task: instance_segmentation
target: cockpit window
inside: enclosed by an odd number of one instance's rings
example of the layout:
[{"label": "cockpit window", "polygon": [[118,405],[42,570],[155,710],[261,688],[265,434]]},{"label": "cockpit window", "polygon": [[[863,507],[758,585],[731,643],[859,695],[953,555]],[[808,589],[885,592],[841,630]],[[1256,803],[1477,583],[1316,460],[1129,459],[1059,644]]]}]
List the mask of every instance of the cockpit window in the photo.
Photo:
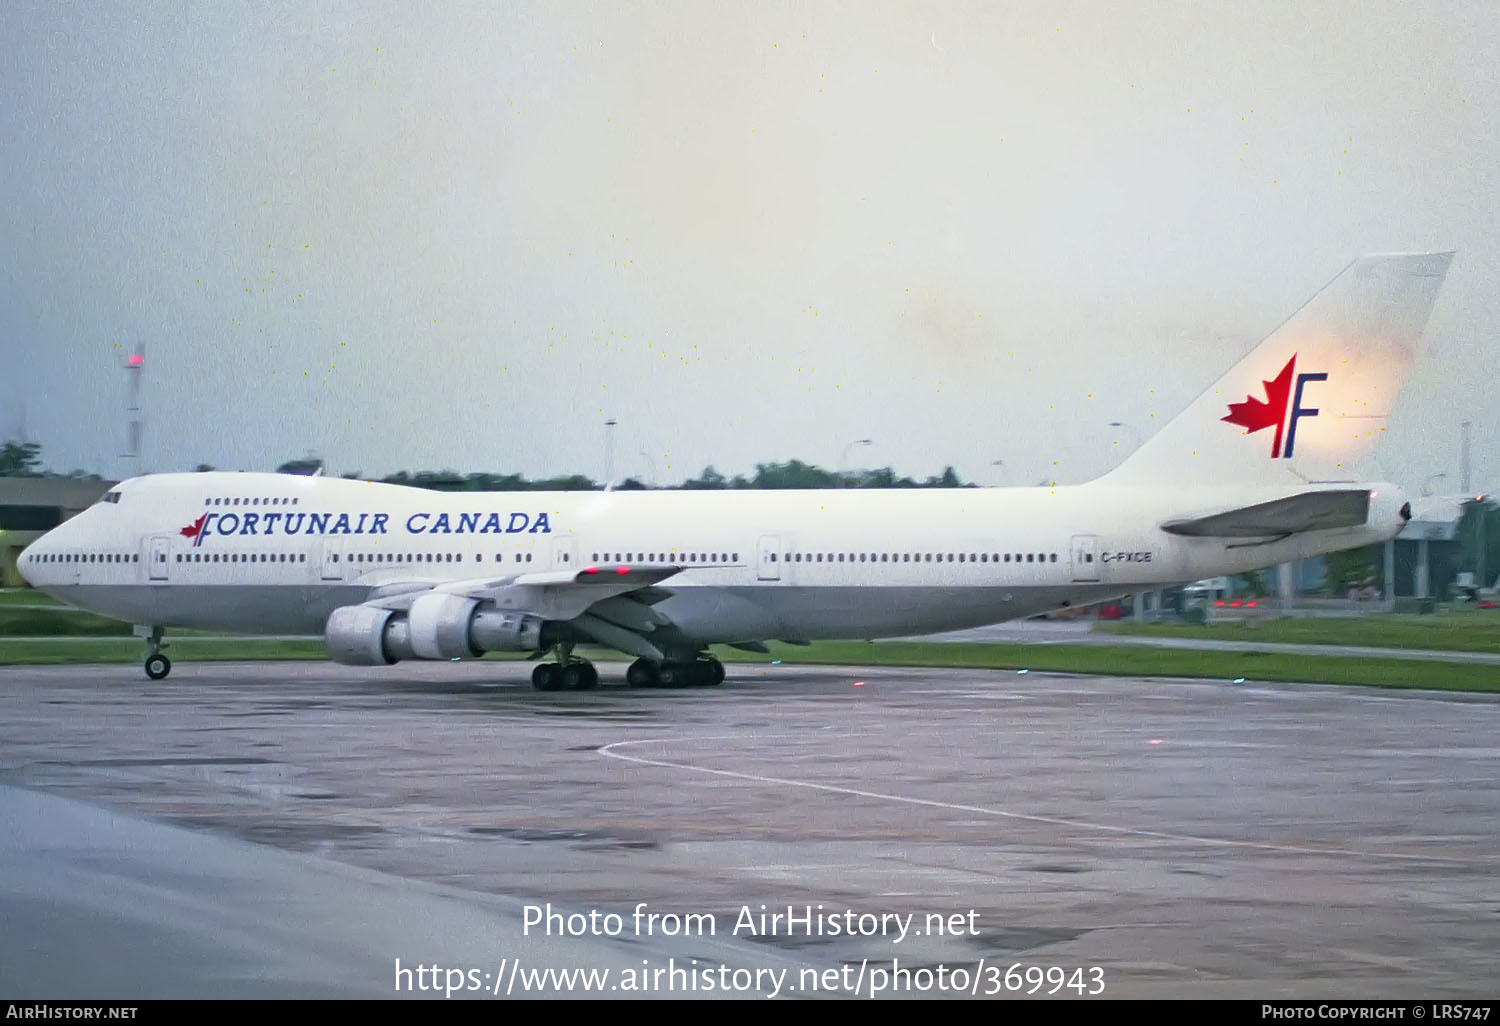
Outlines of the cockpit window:
[{"label": "cockpit window", "polygon": [[119,504],[121,493],[117,490],[106,493],[98,502],[103,503]]}]

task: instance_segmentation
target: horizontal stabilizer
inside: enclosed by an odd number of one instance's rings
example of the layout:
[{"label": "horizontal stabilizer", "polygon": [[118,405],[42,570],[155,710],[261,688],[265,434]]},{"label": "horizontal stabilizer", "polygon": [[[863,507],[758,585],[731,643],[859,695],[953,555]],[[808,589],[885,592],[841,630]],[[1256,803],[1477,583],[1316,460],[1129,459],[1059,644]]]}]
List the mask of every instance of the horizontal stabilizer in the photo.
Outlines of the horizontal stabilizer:
[{"label": "horizontal stabilizer", "polygon": [[1172,520],[1161,525],[1165,532],[1188,537],[1253,538],[1288,535],[1300,532],[1361,526],[1367,522],[1371,493],[1366,489],[1347,489],[1310,492],[1201,517]]}]

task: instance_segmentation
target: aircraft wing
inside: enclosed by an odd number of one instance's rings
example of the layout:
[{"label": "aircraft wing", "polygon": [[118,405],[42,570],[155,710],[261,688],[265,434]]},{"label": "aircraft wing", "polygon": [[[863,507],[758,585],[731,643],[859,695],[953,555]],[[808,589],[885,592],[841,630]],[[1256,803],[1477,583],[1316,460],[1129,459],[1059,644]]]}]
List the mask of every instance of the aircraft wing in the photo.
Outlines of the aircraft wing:
[{"label": "aircraft wing", "polygon": [[[499,609],[568,623],[577,632],[605,646],[660,662],[673,641],[682,642],[671,619],[654,607],[671,593],[656,586],[688,568],[674,564],[634,564],[561,571],[548,571],[454,581],[394,580],[378,586],[365,601],[369,605],[400,611],[408,610],[417,599],[426,594],[451,594],[482,601]],[[751,643],[748,649],[763,652],[764,646]]]},{"label": "aircraft wing", "polygon": [[1170,520],[1161,524],[1163,530],[1180,536],[1214,538],[1250,538],[1283,537],[1300,532],[1360,526],[1367,523],[1371,493],[1365,488],[1315,491],[1202,516]]},{"label": "aircraft wing", "polygon": [[[452,594],[491,603],[498,609],[529,613],[546,619],[572,620],[599,604],[608,611],[620,606],[614,619],[628,618],[630,628],[651,630],[657,623],[647,606],[625,600],[613,601],[622,596],[648,588],[682,571],[683,566],[648,564],[605,568],[589,567],[578,570],[551,571],[440,582],[415,580],[390,582],[377,587],[365,603],[395,610],[406,610],[420,596],[431,593]],[[638,616],[630,606],[646,611]]]}]

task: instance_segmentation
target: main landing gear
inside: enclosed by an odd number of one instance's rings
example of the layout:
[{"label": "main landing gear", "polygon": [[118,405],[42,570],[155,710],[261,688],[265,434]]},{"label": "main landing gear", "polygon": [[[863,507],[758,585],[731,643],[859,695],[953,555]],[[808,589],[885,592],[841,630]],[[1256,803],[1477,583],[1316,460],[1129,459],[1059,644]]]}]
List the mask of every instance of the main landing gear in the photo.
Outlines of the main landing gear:
[{"label": "main landing gear", "polygon": [[575,690],[592,690],[599,685],[598,671],[590,662],[572,657],[573,644],[562,643],[556,646],[557,663],[541,663],[533,669],[532,679],[533,687],[540,691]]},{"label": "main landing gear", "polygon": [[171,661],[160,651],[163,647],[163,628],[156,626],[149,627],[137,627],[136,632],[147,639],[148,653],[143,666],[149,679],[158,680],[166,678],[171,671]]},{"label": "main landing gear", "polygon": [[715,658],[710,656],[691,660],[671,660],[658,664],[645,659],[638,659],[627,669],[626,680],[631,688],[664,687],[716,686],[725,680],[725,670],[721,662]]}]

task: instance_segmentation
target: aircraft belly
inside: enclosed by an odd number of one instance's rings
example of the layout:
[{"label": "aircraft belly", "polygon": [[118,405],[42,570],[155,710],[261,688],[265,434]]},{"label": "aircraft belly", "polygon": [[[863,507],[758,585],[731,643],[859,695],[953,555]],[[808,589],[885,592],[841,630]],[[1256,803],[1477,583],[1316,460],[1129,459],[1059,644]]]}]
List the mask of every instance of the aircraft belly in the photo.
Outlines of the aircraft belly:
[{"label": "aircraft belly", "polygon": [[57,597],[78,607],[130,623],[253,634],[321,634],[327,617],[335,607],[361,602],[369,589],[362,586],[336,587],[217,585],[171,585],[77,586],[53,589]]},{"label": "aircraft belly", "polygon": [[970,628],[1030,615],[1057,606],[1080,591],[1076,588],[962,587],[841,587],[779,586],[735,588],[683,588],[656,606],[685,636],[701,642],[778,639],[803,640],[905,636]]}]

